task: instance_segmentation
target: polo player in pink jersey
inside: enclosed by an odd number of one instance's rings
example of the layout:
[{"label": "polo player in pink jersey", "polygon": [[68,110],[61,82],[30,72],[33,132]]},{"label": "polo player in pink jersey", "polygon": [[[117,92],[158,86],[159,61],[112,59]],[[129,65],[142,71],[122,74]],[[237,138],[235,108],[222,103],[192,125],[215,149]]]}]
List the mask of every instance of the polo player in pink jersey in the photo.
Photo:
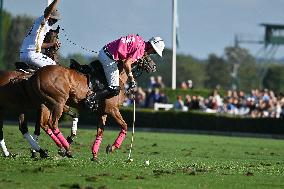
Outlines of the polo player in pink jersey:
[{"label": "polo player in pink jersey", "polygon": [[129,35],[125,37],[122,37],[105,45],[99,52],[98,58],[102,65],[108,83],[108,87],[105,89],[94,93],[88,97],[86,101],[86,106],[87,104],[91,110],[94,105],[94,101],[99,99],[103,99],[107,97],[117,96],[120,92],[119,81],[119,71],[117,65],[118,61],[122,61],[125,70],[128,76],[129,82],[129,88],[135,88],[136,84],[133,75],[131,71],[131,65],[144,56],[145,53],[149,54],[153,54],[157,53],[161,58],[165,43],[161,37],[152,37],[149,41],[145,41],[141,36],[137,35]]}]

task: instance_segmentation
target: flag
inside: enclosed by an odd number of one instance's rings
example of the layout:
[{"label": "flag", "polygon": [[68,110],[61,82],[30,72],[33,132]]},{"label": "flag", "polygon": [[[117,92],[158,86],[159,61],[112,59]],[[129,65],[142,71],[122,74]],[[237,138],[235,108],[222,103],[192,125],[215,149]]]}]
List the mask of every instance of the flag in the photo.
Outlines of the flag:
[{"label": "flag", "polygon": [[176,44],[178,49],[180,44],[179,33],[179,24],[178,11],[176,10],[178,10],[177,6],[178,7],[176,2],[176,8],[175,6],[176,11],[175,9],[175,15],[176,29]]}]

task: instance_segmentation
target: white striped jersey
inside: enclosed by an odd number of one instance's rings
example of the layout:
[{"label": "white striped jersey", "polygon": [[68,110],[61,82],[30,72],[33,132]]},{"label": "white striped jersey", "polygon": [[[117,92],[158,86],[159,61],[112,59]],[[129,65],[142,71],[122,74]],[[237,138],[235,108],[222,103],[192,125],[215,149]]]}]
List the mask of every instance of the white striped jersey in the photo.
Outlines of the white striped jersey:
[{"label": "white striped jersey", "polygon": [[48,25],[48,20],[45,20],[44,16],[42,16],[35,20],[35,21],[32,27],[24,39],[21,48],[21,52],[27,52],[32,51],[41,52],[41,47],[46,34],[52,27]]}]

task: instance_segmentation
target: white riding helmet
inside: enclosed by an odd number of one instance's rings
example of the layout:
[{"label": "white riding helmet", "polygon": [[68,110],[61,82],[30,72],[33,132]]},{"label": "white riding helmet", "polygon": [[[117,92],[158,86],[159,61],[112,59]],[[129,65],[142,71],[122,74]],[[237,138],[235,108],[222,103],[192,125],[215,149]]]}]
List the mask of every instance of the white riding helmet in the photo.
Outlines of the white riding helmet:
[{"label": "white riding helmet", "polygon": [[165,47],[165,44],[162,38],[160,37],[152,37],[149,41],[152,46],[160,57],[162,57],[162,53]]}]

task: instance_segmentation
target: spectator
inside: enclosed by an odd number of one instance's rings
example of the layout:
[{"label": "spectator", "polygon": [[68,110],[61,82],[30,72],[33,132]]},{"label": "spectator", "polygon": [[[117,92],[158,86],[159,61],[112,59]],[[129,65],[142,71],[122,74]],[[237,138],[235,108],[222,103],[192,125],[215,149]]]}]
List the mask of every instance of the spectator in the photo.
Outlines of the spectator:
[{"label": "spectator", "polygon": [[186,83],[187,82],[183,81],[180,86],[181,89],[187,89],[188,88]]},{"label": "spectator", "polygon": [[145,104],[145,108],[153,108],[154,106],[154,100],[153,96],[154,94],[154,90],[152,88],[148,88],[148,90],[146,92]]},{"label": "spectator", "polygon": [[192,96],[192,109],[195,110],[199,110],[200,108],[199,101],[197,97],[198,96]]},{"label": "spectator", "polygon": [[184,103],[185,106],[188,107],[189,110],[192,109],[192,103],[191,96],[190,95],[186,95]]},{"label": "spectator", "polygon": [[149,88],[152,88],[150,89],[154,88],[155,84],[156,86],[156,81],[154,76],[152,76],[148,79],[150,80],[149,83]]},{"label": "spectator", "polygon": [[187,83],[188,90],[189,89],[193,89],[193,84],[192,80],[188,80]]},{"label": "spectator", "polygon": [[136,102],[139,107],[143,107],[145,104],[146,94],[141,87],[138,87],[136,92],[135,93],[135,98]]},{"label": "spectator", "polygon": [[160,95],[159,102],[162,103],[167,104],[168,102],[168,98],[164,92],[162,91],[161,90]]},{"label": "spectator", "polygon": [[217,89],[216,88],[213,92],[213,97],[215,102],[216,102],[217,109],[220,113],[223,109],[223,100],[220,96]]},{"label": "spectator", "polygon": [[157,88],[161,88],[159,89],[165,88],[165,86],[162,79],[162,76],[157,76],[155,82],[154,86],[152,87]]},{"label": "spectator", "polygon": [[182,97],[182,96],[179,95],[177,98],[176,102],[174,104],[174,109],[177,110],[183,110],[184,104]]}]

